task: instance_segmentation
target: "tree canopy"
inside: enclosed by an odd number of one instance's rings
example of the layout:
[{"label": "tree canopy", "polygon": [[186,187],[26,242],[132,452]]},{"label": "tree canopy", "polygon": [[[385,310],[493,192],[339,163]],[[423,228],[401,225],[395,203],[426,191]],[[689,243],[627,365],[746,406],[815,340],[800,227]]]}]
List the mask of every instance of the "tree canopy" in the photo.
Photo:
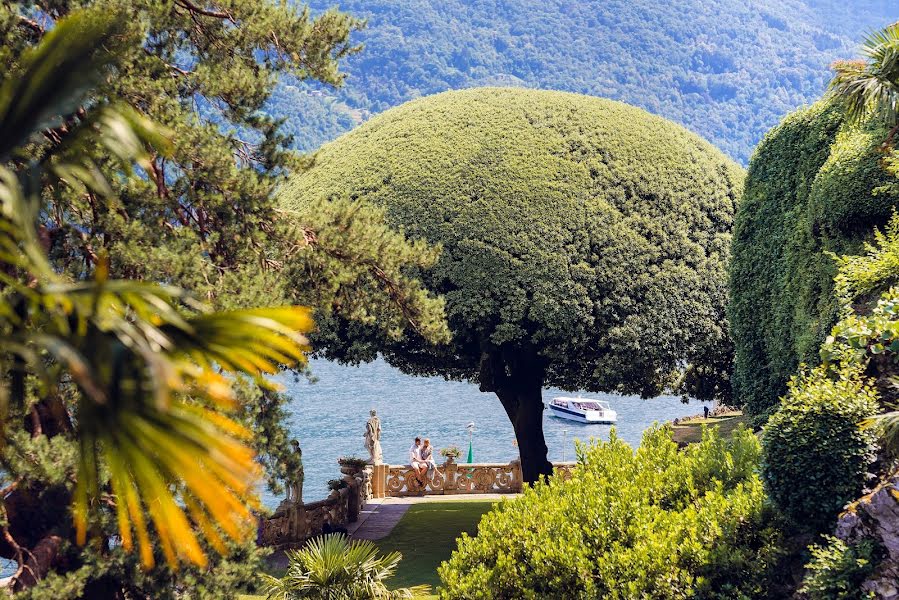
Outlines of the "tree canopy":
[{"label": "tree canopy", "polygon": [[741,190],[742,170],[709,144],[679,126],[635,108],[612,101],[558,92],[481,88],[427,97],[388,111],[315,153],[310,168],[283,187],[280,205],[294,211],[321,199],[380,207],[388,225],[408,238],[443,249],[434,266],[412,272],[430,291],[444,296],[452,341],[443,345],[424,344],[414,334],[393,340],[358,326],[341,328],[344,346],[331,345],[331,357],[366,360],[380,349],[390,363],[407,372],[478,381],[483,391],[496,391],[514,424],[528,478],[547,470],[540,398],[542,386],[635,393],[648,397],[683,384],[702,397],[727,396],[728,345],[724,320],[725,274],[734,206]]},{"label": "tree canopy", "polygon": [[[127,31],[127,13],[87,9],[64,16],[0,83],[0,348],[0,478],[2,482],[0,555],[18,563],[8,589],[46,597],[125,597],[140,588],[129,568],[153,569],[161,555],[172,570],[185,560],[194,569],[214,568],[207,551],[224,556],[229,544],[251,544],[259,467],[247,442],[252,433],[230,416],[238,404],[232,391],[233,377],[244,375],[265,384],[262,376],[304,361],[308,345],[300,332],[311,328],[310,310],[300,307],[214,312],[176,285],[109,278],[108,257],[100,255],[92,279],[81,282],[55,272],[45,253],[51,241],[38,232],[48,200],[69,192],[92,195],[100,202],[115,202],[109,180],[97,169],[93,158],[100,152],[116,162],[123,178],[132,173],[132,162],[146,167],[152,152],[168,155],[168,132],[123,103],[90,101],[95,86],[111,74],[117,61],[116,45]],[[61,141],[39,160],[28,160],[28,145],[52,131]]]}]

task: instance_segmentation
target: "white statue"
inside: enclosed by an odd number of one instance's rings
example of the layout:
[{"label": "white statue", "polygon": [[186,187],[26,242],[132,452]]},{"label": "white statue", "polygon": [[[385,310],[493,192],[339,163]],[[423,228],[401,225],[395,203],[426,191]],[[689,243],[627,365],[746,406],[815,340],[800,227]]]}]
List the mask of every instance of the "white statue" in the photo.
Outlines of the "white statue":
[{"label": "white statue", "polygon": [[370,417],[367,422],[364,438],[365,442],[365,446],[370,455],[369,463],[373,464],[382,464],[382,451],[380,442],[381,432],[380,420],[375,410],[370,410]]}]

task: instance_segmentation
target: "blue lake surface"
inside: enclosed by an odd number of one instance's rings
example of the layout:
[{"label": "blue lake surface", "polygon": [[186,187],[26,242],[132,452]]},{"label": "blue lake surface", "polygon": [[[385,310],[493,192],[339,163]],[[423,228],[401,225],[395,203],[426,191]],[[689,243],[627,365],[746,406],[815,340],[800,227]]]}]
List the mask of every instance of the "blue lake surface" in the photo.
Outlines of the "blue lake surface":
[{"label": "blue lake surface", "polygon": [[[467,423],[475,422],[473,441],[475,462],[506,462],[518,456],[513,429],[499,401],[494,394],[481,393],[475,384],[450,381],[437,377],[414,377],[403,374],[381,360],[354,368],[320,360],[313,360],[310,367],[317,382],[286,375],[277,378],[291,398],[288,428],[302,445],[305,471],[304,500],[310,502],[326,497],[328,480],[340,477],[337,459],[341,456],[368,457],[362,439],[370,409],[378,410],[382,426],[382,445],[385,463],[405,464],[407,450],[415,436],[429,437],[436,449],[457,444],[463,451],[464,462],[468,447]],[[703,402],[693,401],[686,405],[679,397],[668,396],[645,400],[637,397],[587,393],[583,396],[608,399],[618,414],[617,433],[632,446],[638,444],[643,431],[652,424],[702,412]],[[574,460],[574,440],[607,439],[612,426],[579,424],[544,414],[544,426],[550,461]],[[280,500],[266,491],[263,496],[266,505],[273,508]],[[572,394],[547,388],[543,398]]]}]

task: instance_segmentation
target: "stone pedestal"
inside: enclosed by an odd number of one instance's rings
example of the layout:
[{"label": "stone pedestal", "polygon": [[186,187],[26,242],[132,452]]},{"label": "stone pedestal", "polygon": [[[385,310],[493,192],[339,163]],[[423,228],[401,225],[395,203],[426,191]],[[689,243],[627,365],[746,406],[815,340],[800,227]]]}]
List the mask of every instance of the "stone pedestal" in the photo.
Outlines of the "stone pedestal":
[{"label": "stone pedestal", "polygon": [[452,494],[457,488],[456,479],[457,481],[457,472],[458,468],[455,462],[450,459],[448,459],[444,465],[445,479],[444,489],[445,493]]}]

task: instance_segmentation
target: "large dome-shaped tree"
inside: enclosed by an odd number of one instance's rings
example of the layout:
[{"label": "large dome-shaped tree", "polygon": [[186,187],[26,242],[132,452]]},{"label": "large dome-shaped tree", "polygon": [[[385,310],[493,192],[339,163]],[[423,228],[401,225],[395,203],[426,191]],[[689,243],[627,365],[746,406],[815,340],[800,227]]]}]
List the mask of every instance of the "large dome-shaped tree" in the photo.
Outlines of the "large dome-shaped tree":
[{"label": "large dome-shaped tree", "polygon": [[298,215],[323,198],[379,208],[389,225],[409,238],[443,248],[435,266],[414,273],[430,291],[443,295],[453,341],[436,347],[410,337],[387,339],[357,323],[327,323],[327,350],[331,357],[357,359],[381,350],[390,363],[412,374],[436,374],[479,382],[482,391],[496,392],[513,425],[527,482],[551,471],[542,429],[542,387],[655,395],[675,387],[707,398],[728,394],[729,353],[724,315],[726,271],[733,211],[742,186],[743,171],[709,144],[680,126],[623,103],[561,92],[480,88],[425,97],[388,111],[318,151],[309,170],[291,180],[280,195],[283,208]]}]

